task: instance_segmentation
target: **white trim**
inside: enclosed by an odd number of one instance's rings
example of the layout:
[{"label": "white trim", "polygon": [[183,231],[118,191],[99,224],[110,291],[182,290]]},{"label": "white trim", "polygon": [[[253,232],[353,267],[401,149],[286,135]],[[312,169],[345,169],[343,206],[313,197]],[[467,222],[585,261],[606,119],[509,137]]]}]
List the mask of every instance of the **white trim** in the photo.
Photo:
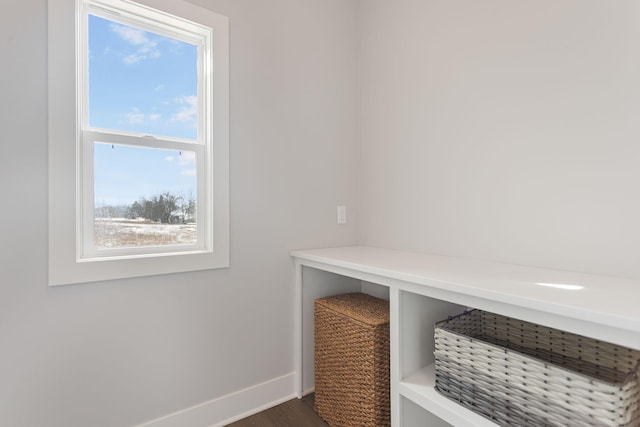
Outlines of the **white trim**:
[{"label": "white trim", "polygon": [[295,398],[293,391],[295,374],[291,373],[197,405],[173,413],[138,425],[135,427],[198,427],[202,426],[219,427],[224,426]]},{"label": "white trim", "polygon": [[293,267],[295,303],[293,325],[294,323],[294,353],[295,381],[295,389],[297,398],[302,398],[304,393],[303,388],[304,388],[302,370],[302,356],[303,352],[302,333],[303,304],[302,297],[302,264],[296,259]]},{"label": "white trim", "polygon": [[[229,233],[229,18],[182,0],[125,0],[121,3],[136,7],[141,4],[206,26],[213,29],[212,52],[204,52],[211,57],[204,62],[211,63],[211,67],[200,66],[202,74],[214,73],[213,86],[202,88],[209,94],[215,93],[210,112],[207,105],[201,105],[202,114],[208,118],[203,133],[212,134],[212,147],[204,146],[204,156],[212,164],[204,178],[207,184],[197,194],[198,205],[211,208],[214,215],[207,215],[197,228],[209,230],[198,242],[203,242],[202,249],[189,252],[162,253],[146,257],[106,257],[88,262],[78,259],[82,246],[78,247],[76,236],[82,236],[81,215],[77,208],[77,201],[82,193],[82,176],[76,176],[78,162],[82,160],[82,150],[76,148],[77,129],[76,92],[84,89],[76,85],[76,77],[80,72],[76,63],[76,31],[80,14],[76,10],[77,0],[48,0],[48,73],[49,201],[49,286],[230,267]],[[195,143],[191,150],[200,150]],[[113,0],[98,0],[106,4]]]}]

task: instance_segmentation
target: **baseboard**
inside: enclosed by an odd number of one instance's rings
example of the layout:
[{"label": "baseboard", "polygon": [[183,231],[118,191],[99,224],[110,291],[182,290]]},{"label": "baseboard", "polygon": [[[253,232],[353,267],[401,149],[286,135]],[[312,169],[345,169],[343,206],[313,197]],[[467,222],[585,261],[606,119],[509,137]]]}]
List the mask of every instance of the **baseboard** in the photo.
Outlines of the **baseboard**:
[{"label": "baseboard", "polygon": [[289,400],[295,398],[294,387],[295,373],[291,373],[203,403],[196,405],[139,425],[136,427],[200,427],[204,426],[221,427]]}]

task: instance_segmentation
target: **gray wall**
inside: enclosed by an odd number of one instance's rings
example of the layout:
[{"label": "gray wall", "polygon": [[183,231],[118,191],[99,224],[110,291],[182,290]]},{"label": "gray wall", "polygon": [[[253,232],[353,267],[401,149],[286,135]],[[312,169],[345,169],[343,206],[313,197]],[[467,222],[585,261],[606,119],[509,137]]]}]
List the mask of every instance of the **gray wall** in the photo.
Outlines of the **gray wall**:
[{"label": "gray wall", "polygon": [[335,205],[349,205],[351,220],[356,213],[356,2],[341,0],[204,0],[199,3],[231,18],[231,265],[230,269],[47,288],[47,139],[46,0],[4,0],[0,17],[0,91],[3,100],[0,112],[0,178],[3,200],[0,219],[0,426],[126,426],[149,420],[293,372],[293,293],[289,249],[355,244],[355,222],[340,227],[335,224]]},{"label": "gray wall", "polygon": [[640,181],[640,1],[552,0],[532,1],[474,0],[368,0],[360,2],[360,78],[361,200],[360,243],[378,246],[640,278],[640,199],[637,192]]}]

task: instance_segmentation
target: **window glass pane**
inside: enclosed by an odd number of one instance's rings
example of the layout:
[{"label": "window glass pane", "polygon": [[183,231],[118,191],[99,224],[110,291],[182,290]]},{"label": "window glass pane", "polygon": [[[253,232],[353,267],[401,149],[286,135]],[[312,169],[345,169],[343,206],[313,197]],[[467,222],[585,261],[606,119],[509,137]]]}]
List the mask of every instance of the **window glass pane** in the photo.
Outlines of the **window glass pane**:
[{"label": "window glass pane", "polygon": [[89,14],[88,24],[88,59],[88,107],[89,125],[93,127],[180,138],[197,139],[197,46]]},{"label": "window glass pane", "polygon": [[94,213],[95,245],[97,249],[168,245],[196,244],[196,153],[192,151],[176,151],[103,143],[94,143]]}]

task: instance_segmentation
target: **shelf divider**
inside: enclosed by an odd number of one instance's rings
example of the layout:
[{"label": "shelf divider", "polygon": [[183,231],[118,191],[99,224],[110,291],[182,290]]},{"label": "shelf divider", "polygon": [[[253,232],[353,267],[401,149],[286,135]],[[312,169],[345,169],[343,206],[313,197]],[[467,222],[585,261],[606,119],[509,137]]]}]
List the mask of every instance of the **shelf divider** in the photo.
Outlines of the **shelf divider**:
[{"label": "shelf divider", "polygon": [[438,393],[435,389],[435,365],[431,364],[412,374],[400,382],[399,387],[399,391],[400,395],[412,401],[416,404],[450,424],[457,427],[497,427],[498,425],[486,418],[468,409]]}]

